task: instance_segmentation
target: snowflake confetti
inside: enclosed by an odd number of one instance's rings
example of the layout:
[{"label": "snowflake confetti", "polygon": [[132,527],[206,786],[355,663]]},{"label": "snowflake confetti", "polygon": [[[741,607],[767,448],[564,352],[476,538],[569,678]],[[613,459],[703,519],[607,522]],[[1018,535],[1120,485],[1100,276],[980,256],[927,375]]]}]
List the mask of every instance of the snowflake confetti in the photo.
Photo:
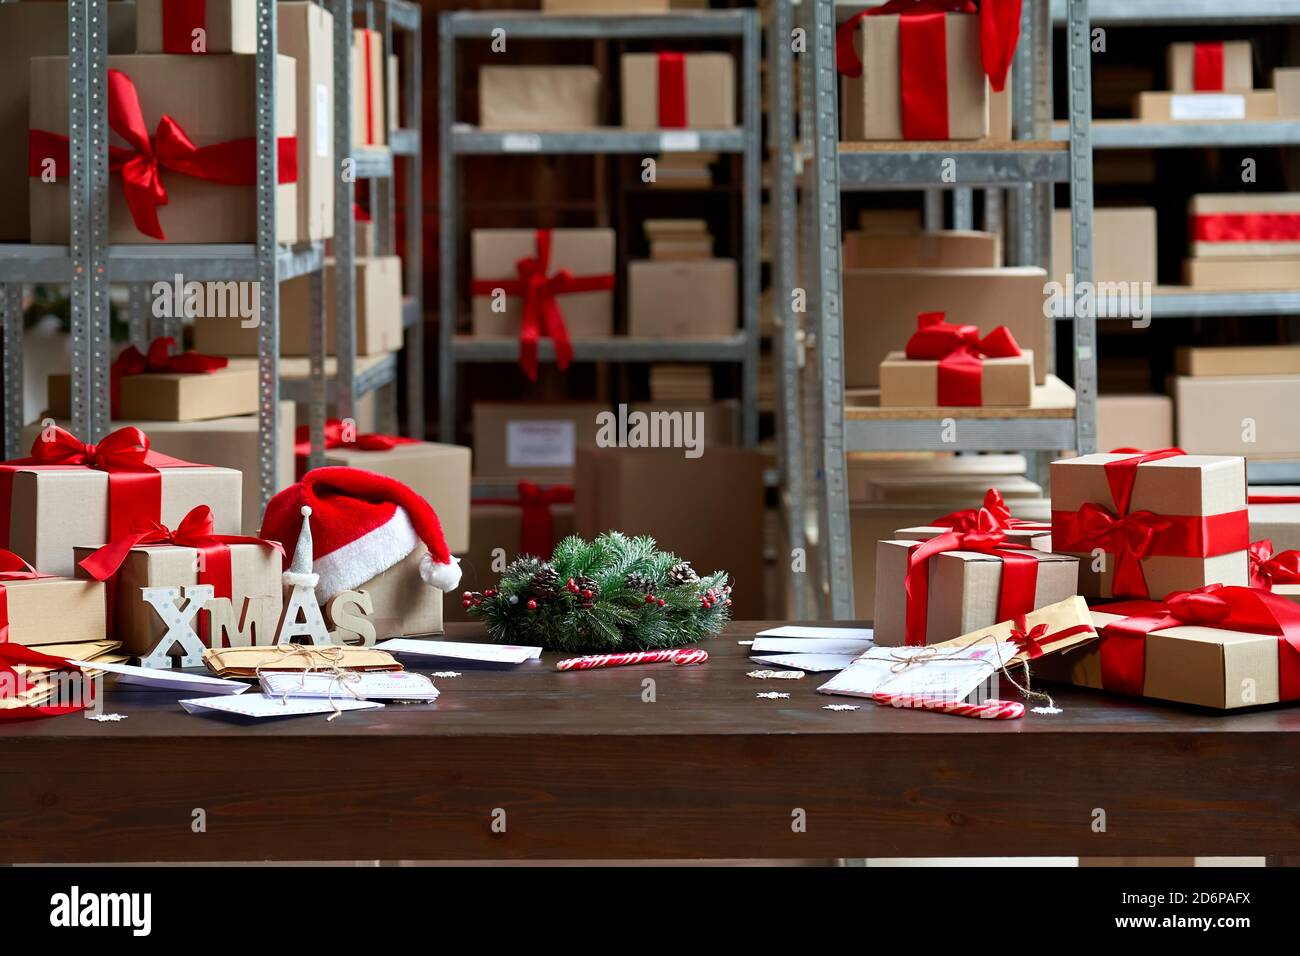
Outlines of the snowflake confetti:
[{"label": "snowflake confetti", "polygon": [[757,670],[746,673],[748,677],[758,679],[799,679],[805,676],[804,671],[794,670],[787,670],[783,671],[771,670]]},{"label": "snowflake confetti", "polygon": [[127,719],[128,715],[115,713],[109,714],[97,714],[87,715],[87,719],[102,722],[115,722]]},{"label": "snowflake confetti", "polygon": [[855,711],[859,709],[859,705],[839,704],[827,704],[822,708],[831,711]]},{"label": "snowflake confetti", "polygon": [[737,643],[740,646],[752,646],[755,642],[752,640],[738,640]]},{"label": "snowflake confetti", "polygon": [[790,697],[790,693],[777,692],[766,692],[762,693],[757,693],[755,698],[766,699],[787,699]]},{"label": "snowflake confetti", "polygon": [[432,672],[430,676],[434,678],[457,678],[462,676],[461,672],[451,671],[439,671],[435,672]]}]

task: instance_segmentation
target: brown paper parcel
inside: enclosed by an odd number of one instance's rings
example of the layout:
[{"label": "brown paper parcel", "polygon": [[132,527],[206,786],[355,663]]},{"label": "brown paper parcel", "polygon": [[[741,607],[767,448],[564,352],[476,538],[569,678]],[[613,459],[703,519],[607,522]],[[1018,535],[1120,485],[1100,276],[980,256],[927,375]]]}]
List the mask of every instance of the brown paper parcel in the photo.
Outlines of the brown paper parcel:
[{"label": "brown paper parcel", "polygon": [[370,671],[400,671],[404,669],[402,664],[386,651],[373,648],[337,645],[322,646],[278,644],[272,647],[240,647],[204,650],[204,663],[216,676],[236,678],[256,678],[260,670],[273,671],[330,670],[336,667],[343,670]]},{"label": "brown paper parcel", "polygon": [[[122,376],[120,388],[120,402],[116,418],[123,420],[191,422],[240,415],[256,414],[258,410],[258,371],[256,361],[236,361],[224,368],[205,373],[165,373]],[[56,418],[70,418],[71,387],[69,374],[59,373],[48,376],[47,415]]]},{"label": "brown paper parcel", "polygon": [[[1023,618],[1023,634],[1032,640],[1032,646],[1025,646],[1004,664],[1008,666],[1040,661],[1045,657],[1072,650],[1095,641],[1097,636],[1092,617],[1085,600],[1076,594],[1058,602],[1029,612]],[[983,641],[991,641],[1000,644],[1015,639],[1015,632],[1020,629],[1020,622],[1003,621],[947,641],[932,645],[938,652],[963,649]],[[1036,675],[1039,666],[1035,662],[1031,667]],[[1034,633],[1040,627],[1045,630]]]}]

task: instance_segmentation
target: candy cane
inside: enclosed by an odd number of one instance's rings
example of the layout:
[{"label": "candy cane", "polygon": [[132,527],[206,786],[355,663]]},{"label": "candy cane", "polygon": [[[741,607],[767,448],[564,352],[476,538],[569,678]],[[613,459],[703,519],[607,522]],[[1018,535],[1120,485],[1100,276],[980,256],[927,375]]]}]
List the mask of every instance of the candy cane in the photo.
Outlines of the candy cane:
[{"label": "candy cane", "polygon": [[562,671],[591,669],[641,664],[669,662],[679,665],[691,665],[705,663],[708,659],[708,652],[698,648],[684,648],[686,649],[633,652],[614,654],[589,656],[562,660],[557,663],[557,669]]},{"label": "candy cane", "polygon": [[1023,717],[1025,710],[1024,705],[1018,702],[993,699],[976,704],[939,698],[910,695],[896,695],[880,692],[872,695],[873,702],[879,705],[927,710],[960,716],[988,719],[1015,719]]}]

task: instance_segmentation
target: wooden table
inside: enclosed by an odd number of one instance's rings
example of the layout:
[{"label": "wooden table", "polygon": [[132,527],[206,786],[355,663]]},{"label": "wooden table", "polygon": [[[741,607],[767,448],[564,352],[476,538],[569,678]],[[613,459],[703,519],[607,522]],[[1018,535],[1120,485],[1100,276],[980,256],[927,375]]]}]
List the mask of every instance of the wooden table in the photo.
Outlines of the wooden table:
[{"label": "wooden table", "polygon": [[[817,675],[794,681],[754,680],[741,639],[763,626],[740,623],[707,645],[713,658],[703,667],[647,666],[577,673],[556,673],[552,654],[543,663],[436,680],[443,694],[436,704],[345,714],[333,722],[310,716],[249,725],[184,714],[171,696],[110,688],[103,710],[127,714],[128,720],[103,724],[73,716],[0,726],[0,862],[81,862],[291,859],[829,858],[994,855],[1178,856],[1300,854],[1300,707],[1223,716],[1061,687],[1056,699],[1065,713],[998,723],[895,710],[816,694]],[[475,625],[451,625],[452,640],[480,634]],[[855,712],[826,711],[832,702],[861,704]],[[756,699],[757,692],[789,692],[789,700]],[[193,832],[197,810],[203,810],[207,832]]]}]

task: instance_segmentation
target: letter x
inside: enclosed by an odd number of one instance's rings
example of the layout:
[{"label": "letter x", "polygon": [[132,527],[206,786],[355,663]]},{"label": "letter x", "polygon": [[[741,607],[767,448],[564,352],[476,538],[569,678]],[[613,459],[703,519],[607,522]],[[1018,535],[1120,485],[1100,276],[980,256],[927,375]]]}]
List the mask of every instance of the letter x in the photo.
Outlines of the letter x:
[{"label": "letter x", "polygon": [[[201,666],[205,648],[193,626],[194,619],[206,603],[214,599],[213,585],[193,585],[182,587],[141,588],[143,600],[154,608],[167,628],[166,633],[147,657],[142,658],[141,664],[146,667],[169,668],[173,666],[169,651],[178,642],[184,652],[177,666],[184,668]],[[183,595],[186,602],[183,607],[176,605]]]}]

